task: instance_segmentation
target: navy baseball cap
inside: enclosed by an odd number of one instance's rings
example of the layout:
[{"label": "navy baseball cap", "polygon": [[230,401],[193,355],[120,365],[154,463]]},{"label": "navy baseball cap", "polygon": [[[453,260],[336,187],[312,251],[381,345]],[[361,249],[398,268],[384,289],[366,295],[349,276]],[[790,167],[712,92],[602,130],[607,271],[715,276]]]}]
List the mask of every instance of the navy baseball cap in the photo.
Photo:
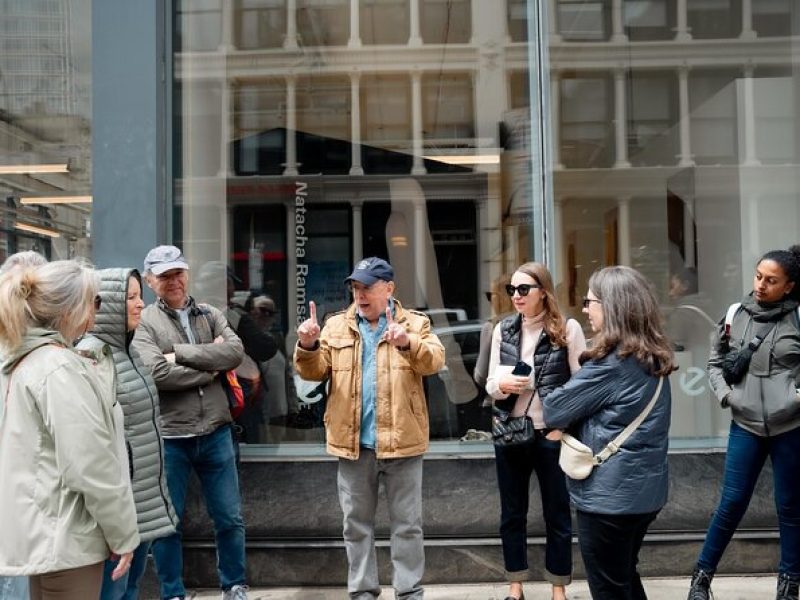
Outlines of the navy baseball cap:
[{"label": "navy baseball cap", "polygon": [[390,264],[386,261],[377,257],[369,257],[358,262],[350,276],[344,282],[357,281],[365,285],[369,286],[380,280],[387,281],[393,281],[394,277],[394,271]]},{"label": "navy baseball cap", "polygon": [[167,271],[174,269],[181,269],[188,270],[189,266],[180,249],[174,246],[168,245],[161,245],[150,250],[144,260],[144,269],[145,273],[152,273],[157,276],[162,274]]}]

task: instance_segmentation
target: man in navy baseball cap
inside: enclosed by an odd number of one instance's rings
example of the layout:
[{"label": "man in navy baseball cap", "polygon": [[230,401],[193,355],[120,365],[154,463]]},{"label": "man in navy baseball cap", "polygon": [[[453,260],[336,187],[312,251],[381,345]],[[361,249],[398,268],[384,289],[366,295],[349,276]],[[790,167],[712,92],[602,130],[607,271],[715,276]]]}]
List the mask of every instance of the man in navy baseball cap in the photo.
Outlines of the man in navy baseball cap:
[{"label": "man in navy baseball cap", "polygon": [[393,296],[395,286],[393,268],[382,258],[370,257],[358,262],[346,282],[352,294],[352,304],[344,311],[334,314],[320,328],[314,301],[309,302],[310,317],[297,327],[298,342],[293,356],[296,373],[307,381],[328,380],[329,389],[325,417],[327,452],[339,458],[337,479],[340,504],[344,515],[343,533],[348,561],[348,590],[350,598],[377,598],[381,591],[375,554],[375,515],[381,479],[386,494],[390,524],[395,597],[416,600],[423,599],[424,548],[422,524],[422,456],[428,447],[429,425],[422,377],[438,372],[444,365],[444,349],[423,313],[405,309]]},{"label": "man in navy baseball cap", "polygon": [[380,280],[388,282],[394,280],[394,271],[390,264],[386,261],[377,257],[368,257],[358,262],[350,276],[344,282],[357,281],[365,285],[370,286]]}]

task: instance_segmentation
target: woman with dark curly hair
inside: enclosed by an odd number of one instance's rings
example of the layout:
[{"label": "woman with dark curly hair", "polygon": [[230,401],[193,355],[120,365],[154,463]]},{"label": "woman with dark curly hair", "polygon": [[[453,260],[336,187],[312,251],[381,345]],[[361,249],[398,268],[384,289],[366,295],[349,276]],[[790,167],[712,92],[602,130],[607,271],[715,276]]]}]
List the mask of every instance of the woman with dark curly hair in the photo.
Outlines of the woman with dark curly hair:
[{"label": "woman with dark curly hair", "polygon": [[[711,597],[710,584],[718,564],[750,502],[757,480],[767,458],[771,460],[779,528],[781,553],[776,600],[797,600],[800,580],[800,486],[797,482],[800,466],[800,324],[797,317],[800,300],[800,246],[793,246],[787,250],[773,250],[763,255],[756,265],[752,291],[729,309],[728,316],[720,322],[716,344],[712,348],[708,364],[710,384],[722,406],[730,408],[732,416],[720,502],[710,524],[702,550],[692,577],[688,600],[706,600]],[[749,364],[745,357],[752,351]]]}]

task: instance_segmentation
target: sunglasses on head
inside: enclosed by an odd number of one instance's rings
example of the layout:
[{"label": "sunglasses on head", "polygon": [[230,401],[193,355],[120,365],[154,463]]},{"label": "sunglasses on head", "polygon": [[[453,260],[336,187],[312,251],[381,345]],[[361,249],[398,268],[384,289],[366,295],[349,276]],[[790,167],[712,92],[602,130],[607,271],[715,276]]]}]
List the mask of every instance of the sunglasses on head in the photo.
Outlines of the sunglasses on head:
[{"label": "sunglasses on head", "polygon": [[102,299],[100,295],[96,295],[93,300],[94,308],[95,310],[99,310],[101,306],[102,302]]},{"label": "sunglasses on head", "polygon": [[540,289],[543,287],[539,284],[522,284],[515,286],[509,284],[505,286],[506,293],[509,297],[513,297],[515,292],[519,293],[520,296],[524,297],[528,295],[531,289]]}]

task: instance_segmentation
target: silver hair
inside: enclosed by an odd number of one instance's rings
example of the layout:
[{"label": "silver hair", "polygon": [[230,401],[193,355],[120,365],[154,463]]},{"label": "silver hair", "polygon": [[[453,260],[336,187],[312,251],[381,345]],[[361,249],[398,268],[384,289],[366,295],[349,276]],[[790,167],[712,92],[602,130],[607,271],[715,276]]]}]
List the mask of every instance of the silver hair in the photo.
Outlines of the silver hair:
[{"label": "silver hair", "polygon": [[16,266],[38,266],[48,263],[47,259],[42,255],[35,251],[30,250],[18,252],[7,257],[0,267],[0,276]]},{"label": "silver hair", "polygon": [[67,341],[73,341],[83,333],[92,316],[94,298],[98,291],[98,277],[93,268],[86,263],[76,260],[62,260],[44,264],[40,266],[11,269],[0,277],[0,342],[8,348],[16,348],[29,327],[36,326],[60,332]]}]

